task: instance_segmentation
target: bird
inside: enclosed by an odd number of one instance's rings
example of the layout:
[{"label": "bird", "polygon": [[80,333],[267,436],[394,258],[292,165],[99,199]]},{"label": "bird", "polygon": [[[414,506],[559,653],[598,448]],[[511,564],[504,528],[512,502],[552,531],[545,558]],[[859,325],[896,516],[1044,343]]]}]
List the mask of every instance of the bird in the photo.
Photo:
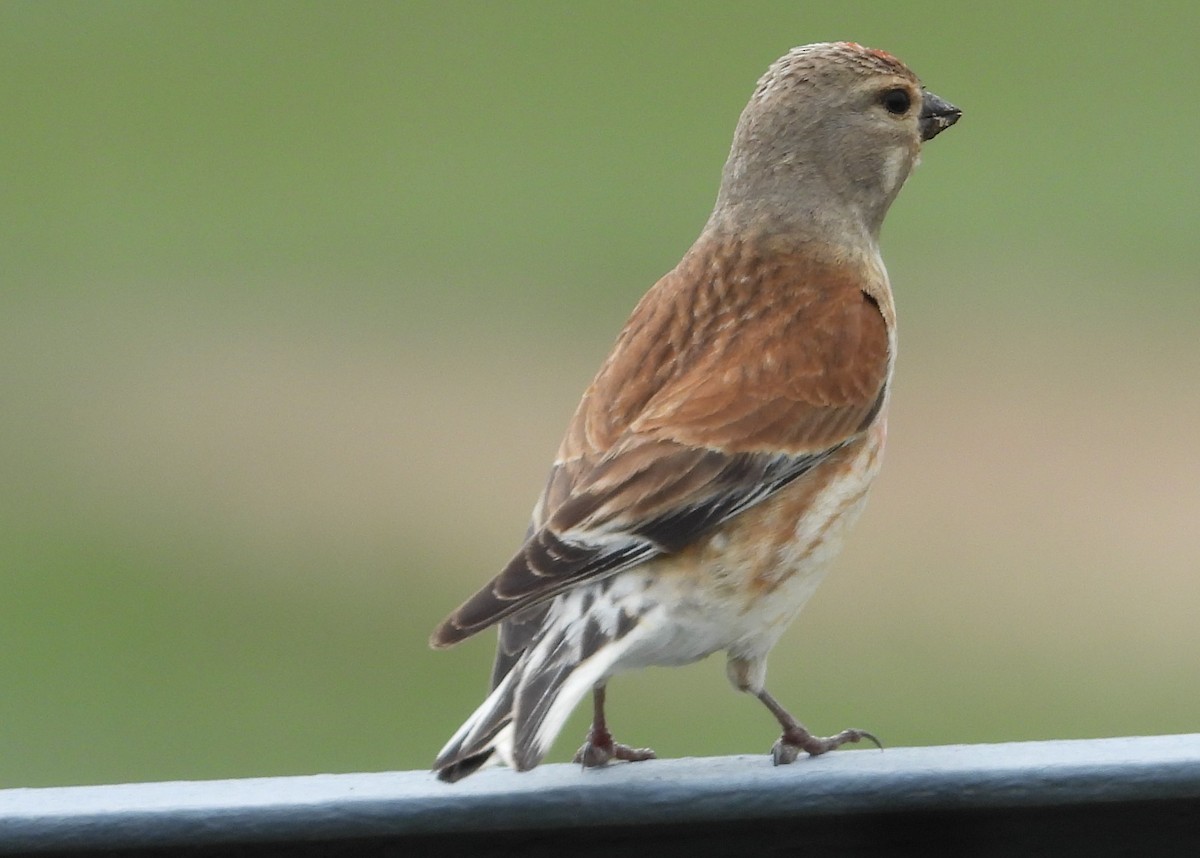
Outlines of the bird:
[{"label": "bird", "polygon": [[783,729],[770,754],[776,766],[866,739],[882,747],[869,732],[852,728],[824,738],[809,731],[766,690],[767,655],[818,585],[880,468],[896,350],[895,304],[878,244],[883,218],[920,157],[922,145],[960,119],[961,110],[931,92],[897,57],[853,42],[825,42],[795,47],[768,67],[740,116],[712,212],[690,250],[637,304],[569,423],[522,545],[505,567],[437,627],[429,643],[440,650],[498,624],[498,641],[489,694],[438,753],[432,770],[451,783],[497,762],[524,772],[540,764],[573,709],[592,691],[593,723],[574,761],[586,767],[655,758],[654,751],[615,742],[605,714],[607,683],[617,674],[650,666],[679,666],[725,651],[727,677],[736,690],[757,696]]}]

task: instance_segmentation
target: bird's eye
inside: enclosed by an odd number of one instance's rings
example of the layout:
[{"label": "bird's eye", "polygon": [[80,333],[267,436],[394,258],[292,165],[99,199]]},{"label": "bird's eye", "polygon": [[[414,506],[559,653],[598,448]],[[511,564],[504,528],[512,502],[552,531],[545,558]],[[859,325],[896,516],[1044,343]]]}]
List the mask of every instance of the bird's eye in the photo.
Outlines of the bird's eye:
[{"label": "bird's eye", "polygon": [[911,105],[911,98],[907,90],[900,88],[895,88],[886,91],[882,94],[881,101],[883,105],[891,114],[899,116],[907,113]]}]

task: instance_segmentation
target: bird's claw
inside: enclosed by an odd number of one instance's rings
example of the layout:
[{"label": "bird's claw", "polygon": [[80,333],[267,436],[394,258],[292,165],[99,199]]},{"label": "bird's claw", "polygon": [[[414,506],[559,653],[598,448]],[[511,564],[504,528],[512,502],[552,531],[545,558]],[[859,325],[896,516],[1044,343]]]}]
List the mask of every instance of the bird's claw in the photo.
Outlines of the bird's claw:
[{"label": "bird's claw", "polygon": [[879,749],[883,749],[881,742],[872,734],[863,730],[850,728],[830,737],[819,737],[813,735],[803,728],[786,730],[775,743],[770,751],[774,766],[785,765],[794,762],[802,751],[812,756],[818,756],[848,743],[856,743],[865,739],[876,745]]},{"label": "bird's claw", "polygon": [[588,739],[580,748],[576,754],[573,761],[587,768],[600,767],[615,759],[623,761],[636,762],[657,758],[655,752],[649,748],[633,748],[627,745],[613,742],[610,735],[606,741],[597,739],[590,735]]}]

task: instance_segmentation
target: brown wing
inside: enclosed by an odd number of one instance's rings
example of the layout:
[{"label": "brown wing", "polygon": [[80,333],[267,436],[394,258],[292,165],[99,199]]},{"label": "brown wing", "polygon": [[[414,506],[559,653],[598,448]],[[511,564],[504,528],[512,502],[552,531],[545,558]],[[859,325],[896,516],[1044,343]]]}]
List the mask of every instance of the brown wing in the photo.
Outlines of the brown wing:
[{"label": "brown wing", "polygon": [[575,415],[538,508],[530,537],[502,572],[449,617],[433,634],[433,646],[448,646],[508,616],[525,612],[581,582],[609,575],[663,553],[677,551],[711,528],[802,476],[867,427],[882,408],[890,365],[889,331],[880,307],[863,289],[864,270],[842,264],[815,265],[796,256],[757,255],[740,246],[720,257],[699,246],[640,303]]}]

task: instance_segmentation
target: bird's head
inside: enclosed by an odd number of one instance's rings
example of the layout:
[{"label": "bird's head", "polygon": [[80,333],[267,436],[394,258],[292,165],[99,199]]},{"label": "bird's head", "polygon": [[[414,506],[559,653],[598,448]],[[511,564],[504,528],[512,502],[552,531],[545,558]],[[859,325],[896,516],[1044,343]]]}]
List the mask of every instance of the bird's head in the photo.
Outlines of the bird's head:
[{"label": "bird's head", "polygon": [[813,44],[795,48],[771,65],[759,82],[740,118],[726,165],[714,218],[735,210],[738,221],[776,222],[783,228],[808,224],[818,229],[860,230],[874,240],[890,205],[918,161],[922,144],[956,122],[962,113],[956,107],[924,89],[916,75],[894,56],[852,42]]}]

